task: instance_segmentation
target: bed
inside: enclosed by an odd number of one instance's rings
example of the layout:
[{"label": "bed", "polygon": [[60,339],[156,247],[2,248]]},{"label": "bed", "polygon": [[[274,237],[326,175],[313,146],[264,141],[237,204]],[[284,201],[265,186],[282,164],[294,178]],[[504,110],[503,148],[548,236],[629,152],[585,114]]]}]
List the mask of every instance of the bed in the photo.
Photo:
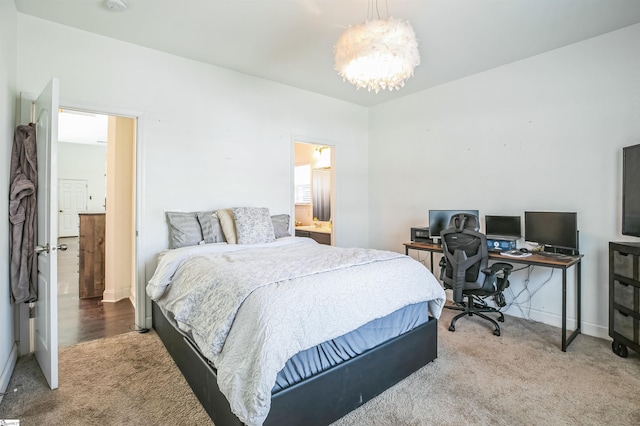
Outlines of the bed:
[{"label": "bed", "polygon": [[[329,424],[371,399],[437,357],[437,321],[445,301],[443,289],[427,268],[407,256],[394,252],[357,248],[344,248],[321,245],[308,238],[288,236],[288,215],[270,216],[267,208],[229,208],[225,220],[221,211],[207,212],[201,216],[190,243],[178,243],[171,237],[170,249],[160,253],[157,269],[146,287],[153,305],[153,326],[205,409],[217,426],[243,425]],[[176,225],[169,218],[170,234],[185,236],[185,224]]]}]

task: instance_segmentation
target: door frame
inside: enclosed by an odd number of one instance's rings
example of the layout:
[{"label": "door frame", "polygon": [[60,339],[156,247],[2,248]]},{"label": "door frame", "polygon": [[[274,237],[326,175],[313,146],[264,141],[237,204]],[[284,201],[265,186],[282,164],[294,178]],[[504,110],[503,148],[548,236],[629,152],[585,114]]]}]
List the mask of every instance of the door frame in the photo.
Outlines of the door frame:
[{"label": "door frame", "polygon": [[339,230],[339,220],[336,220],[337,213],[336,202],[337,194],[336,187],[337,181],[336,174],[336,156],[337,144],[333,141],[329,141],[305,136],[295,135],[291,135],[290,146],[290,158],[291,172],[290,177],[291,181],[290,190],[291,221],[293,224],[293,231],[292,235],[295,235],[295,194],[294,188],[295,158],[295,144],[299,143],[317,146],[326,146],[331,148],[331,157],[330,161],[331,171],[330,173],[331,179],[330,204],[331,218],[331,245],[336,245],[336,237]]},{"label": "door frame", "polygon": [[[144,175],[143,171],[144,159],[144,112],[109,105],[101,105],[78,101],[70,100],[60,96],[58,108],[83,111],[106,115],[132,118],[136,119],[136,132],[135,165],[136,169],[134,175],[135,181],[134,226],[135,239],[134,256],[135,279],[134,286],[135,302],[134,306],[135,312],[135,323],[138,328],[146,328],[146,311],[147,307],[145,285],[145,270],[144,263],[141,258],[141,252],[140,248],[144,246],[143,233],[144,224],[141,219],[144,215],[144,205],[143,201],[144,187]],[[17,354],[22,355],[33,352],[34,345],[33,332],[29,315],[29,304],[20,304],[19,311],[16,316],[19,342]],[[20,116],[18,121],[29,121],[31,114],[31,103],[37,98],[38,94],[27,92],[20,92]]]}]

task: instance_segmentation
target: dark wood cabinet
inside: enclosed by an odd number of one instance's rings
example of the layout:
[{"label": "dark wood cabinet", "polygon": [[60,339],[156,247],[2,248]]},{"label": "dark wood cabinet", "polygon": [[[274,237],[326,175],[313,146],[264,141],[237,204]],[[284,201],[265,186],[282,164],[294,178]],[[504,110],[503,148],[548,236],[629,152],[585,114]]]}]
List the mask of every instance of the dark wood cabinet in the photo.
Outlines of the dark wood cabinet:
[{"label": "dark wood cabinet", "polygon": [[324,232],[316,232],[304,230],[295,230],[295,236],[300,237],[308,237],[313,239],[320,244],[331,245],[331,234]]},{"label": "dark wood cabinet", "polygon": [[79,223],[79,297],[82,299],[89,298],[102,297],[105,287],[105,213],[81,213]]},{"label": "dark wood cabinet", "polygon": [[640,335],[639,331],[640,321],[640,243],[609,242],[609,335],[613,338],[612,351],[622,357],[626,357],[628,353],[627,347],[631,348],[640,354]]}]

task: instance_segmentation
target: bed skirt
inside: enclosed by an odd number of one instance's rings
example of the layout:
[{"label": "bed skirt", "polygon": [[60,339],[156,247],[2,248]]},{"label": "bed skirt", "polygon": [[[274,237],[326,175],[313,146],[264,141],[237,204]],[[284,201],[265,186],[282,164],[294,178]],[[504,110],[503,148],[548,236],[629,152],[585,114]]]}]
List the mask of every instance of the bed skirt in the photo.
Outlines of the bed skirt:
[{"label": "bed skirt", "polygon": [[[272,395],[271,409],[264,425],[328,425],[365,403],[408,376],[437,357],[437,319],[432,318],[427,322],[366,352]],[[215,371],[194,345],[168,321],[156,303],[152,302],[153,326],[187,381],[216,426],[238,426],[243,425],[232,412],[225,396],[219,390]]]}]

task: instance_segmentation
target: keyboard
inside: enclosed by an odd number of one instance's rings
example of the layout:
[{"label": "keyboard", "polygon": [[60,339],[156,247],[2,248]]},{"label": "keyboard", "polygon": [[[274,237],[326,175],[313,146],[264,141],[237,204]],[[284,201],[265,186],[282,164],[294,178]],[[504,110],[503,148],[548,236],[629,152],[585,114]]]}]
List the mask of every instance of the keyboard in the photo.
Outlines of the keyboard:
[{"label": "keyboard", "polygon": [[570,259],[573,257],[571,256],[559,253],[548,252],[542,251],[535,251],[535,254],[537,254],[544,257],[560,259]]}]

